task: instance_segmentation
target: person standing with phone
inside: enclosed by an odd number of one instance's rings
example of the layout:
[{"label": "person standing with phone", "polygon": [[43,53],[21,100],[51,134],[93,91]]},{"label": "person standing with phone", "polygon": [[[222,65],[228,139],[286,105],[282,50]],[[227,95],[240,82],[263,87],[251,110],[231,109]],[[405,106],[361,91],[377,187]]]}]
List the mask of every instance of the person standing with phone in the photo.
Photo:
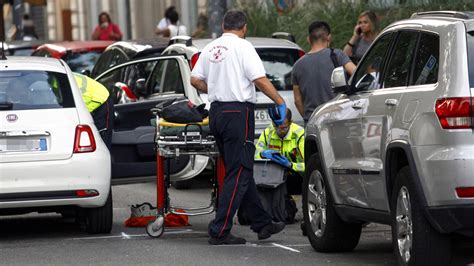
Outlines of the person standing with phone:
[{"label": "person standing with phone", "polygon": [[110,16],[107,12],[103,12],[99,14],[98,24],[95,29],[92,35],[92,39],[95,40],[111,40],[120,41],[122,38],[122,34],[117,24],[112,23]]},{"label": "person standing with phone", "polygon": [[357,24],[354,28],[353,34],[350,40],[346,43],[344,47],[343,52],[348,55],[355,64],[359,63],[358,62],[368,49],[378,34],[379,30],[379,24],[378,19],[375,13],[371,11],[364,11],[359,15]]}]

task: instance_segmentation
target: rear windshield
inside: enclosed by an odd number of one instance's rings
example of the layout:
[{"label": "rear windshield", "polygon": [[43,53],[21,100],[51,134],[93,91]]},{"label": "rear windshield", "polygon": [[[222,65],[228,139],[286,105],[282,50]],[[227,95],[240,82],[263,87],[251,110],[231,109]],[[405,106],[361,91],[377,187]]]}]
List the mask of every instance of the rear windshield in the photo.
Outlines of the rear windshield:
[{"label": "rear windshield", "polygon": [[293,65],[299,58],[299,54],[297,49],[268,48],[258,48],[256,49],[264,65],[266,72],[267,76],[277,90],[292,90],[291,74]]},{"label": "rear windshield", "polygon": [[472,31],[467,34],[467,50],[468,60],[469,78],[469,83],[471,88],[474,88],[474,31]]},{"label": "rear windshield", "polygon": [[94,65],[97,61],[101,54],[101,52],[93,51],[88,51],[90,52],[78,53],[72,53],[66,56],[64,59],[69,66],[73,72],[77,72],[80,73],[85,70],[93,71],[92,70],[92,69]]},{"label": "rear windshield", "polygon": [[0,71],[0,110],[19,110],[42,109],[68,108],[75,107],[75,105],[67,75],[62,73],[42,71]]}]

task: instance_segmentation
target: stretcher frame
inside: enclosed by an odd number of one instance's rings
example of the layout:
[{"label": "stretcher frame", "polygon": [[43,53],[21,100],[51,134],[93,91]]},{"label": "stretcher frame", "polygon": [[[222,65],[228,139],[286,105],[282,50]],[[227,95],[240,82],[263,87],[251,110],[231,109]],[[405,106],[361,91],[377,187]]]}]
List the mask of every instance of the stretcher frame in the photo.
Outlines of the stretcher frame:
[{"label": "stretcher frame", "polygon": [[[156,118],[155,131],[155,144],[157,160],[157,177],[156,181],[157,207],[157,214],[155,220],[148,223],[146,230],[147,234],[152,237],[160,237],[164,232],[165,227],[164,218],[167,213],[191,216],[204,215],[212,213],[217,209],[219,192],[222,188],[225,172],[224,164],[222,159],[219,154],[217,144],[212,135],[203,137],[202,123],[194,123],[182,124],[184,127],[184,140],[168,139],[160,135],[160,127],[164,124],[171,124],[163,120],[160,120],[157,110],[151,109]],[[213,173],[211,180],[212,188],[210,202],[208,206],[204,206],[189,208],[178,206],[172,206],[168,191],[171,185],[170,178],[170,162],[172,158],[178,158],[183,155],[187,155],[194,156],[198,155],[207,156],[211,158]],[[196,138],[196,133],[192,131],[193,135],[188,137],[187,127],[196,125],[200,128],[199,133],[199,138]],[[164,168],[166,162],[168,171],[167,172]]]}]

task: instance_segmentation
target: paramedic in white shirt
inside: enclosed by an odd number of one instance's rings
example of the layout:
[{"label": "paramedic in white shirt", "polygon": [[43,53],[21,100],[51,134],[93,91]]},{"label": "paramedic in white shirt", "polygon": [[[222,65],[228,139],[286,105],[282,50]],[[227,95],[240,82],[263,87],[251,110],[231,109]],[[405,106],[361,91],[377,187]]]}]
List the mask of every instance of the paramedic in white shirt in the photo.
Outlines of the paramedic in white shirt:
[{"label": "paramedic in white shirt", "polygon": [[192,72],[191,81],[192,85],[202,93],[208,93],[208,98],[211,103],[210,114],[210,129],[215,138],[226,169],[223,188],[219,195],[219,201],[215,219],[209,223],[209,243],[214,245],[237,244],[247,243],[245,239],[234,236],[230,233],[235,213],[240,205],[248,211],[251,222],[251,229],[258,234],[258,240],[267,239],[272,235],[281,231],[285,227],[285,223],[274,223],[269,215],[263,208],[257,193],[255,182],[253,178],[253,160],[255,151],[254,140],[254,106],[256,99],[255,85],[266,95],[276,103],[276,112],[280,118],[276,122],[281,124],[285,118],[286,104],[266,76],[265,71],[261,60],[252,44],[244,39],[247,31],[246,17],[243,12],[236,10],[229,10],[224,16],[222,26],[224,34],[219,38],[211,42],[203,49],[197,62]]}]

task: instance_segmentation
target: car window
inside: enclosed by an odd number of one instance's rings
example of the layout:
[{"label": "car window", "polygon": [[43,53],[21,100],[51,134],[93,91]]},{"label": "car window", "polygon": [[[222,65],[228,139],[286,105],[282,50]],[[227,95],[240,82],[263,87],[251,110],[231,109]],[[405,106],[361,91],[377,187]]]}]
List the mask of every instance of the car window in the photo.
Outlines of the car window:
[{"label": "car window", "polygon": [[32,48],[23,48],[21,49],[17,49],[7,50],[7,53],[8,51],[10,55],[21,56],[30,56],[32,54],[33,50]]},{"label": "car window", "polygon": [[69,66],[73,72],[77,72],[80,73],[84,70],[89,70],[89,72],[97,61],[101,54],[101,52],[95,51],[89,51],[91,52],[79,53],[73,53],[69,54],[64,58],[66,62]]},{"label": "car window", "polygon": [[413,73],[413,77],[411,80],[410,85],[415,85],[432,84],[438,82],[439,55],[439,36],[435,34],[429,33],[421,33],[419,44],[417,49],[417,53],[414,65]]},{"label": "car window", "polygon": [[184,94],[184,87],[178,61],[175,59],[167,59],[165,60],[160,60],[153,73],[148,83],[152,89],[152,93],[163,93]]},{"label": "car window", "polygon": [[43,49],[42,50],[38,50],[32,53],[32,56],[47,57],[51,57],[51,55],[47,50]]},{"label": "car window", "polygon": [[109,68],[123,63],[127,61],[128,59],[128,57],[121,51],[117,49],[115,50],[114,50],[112,54],[109,62],[107,66]]},{"label": "car window", "polygon": [[100,74],[104,72],[107,68],[108,62],[110,61],[111,53],[112,55],[112,50],[106,50],[108,51],[104,51],[97,61],[93,68],[91,75],[92,77],[96,77]]},{"label": "car window", "polygon": [[277,90],[292,90],[291,76],[291,72],[294,64],[299,58],[299,54],[297,49],[273,48],[255,48],[262,61],[266,72],[267,76]]},{"label": "car window", "polygon": [[469,76],[470,88],[474,88],[474,31],[470,31],[472,32],[468,32],[467,37],[467,50],[468,60]]},{"label": "car window", "polygon": [[121,83],[121,85],[124,85],[136,95],[137,95],[136,86],[138,79],[147,79],[151,72],[154,68],[156,64],[156,61],[146,61],[142,62],[133,64],[128,64],[122,67],[120,67],[109,72],[97,80],[101,83],[108,89],[115,98],[115,102],[116,104],[119,100],[122,92],[117,83]]},{"label": "car window", "polygon": [[71,88],[66,74],[44,71],[0,71],[0,103],[7,104],[4,106],[10,106],[8,110],[50,109],[55,108],[66,108],[75,107],[74,99],[72,95]]},{"label": "car window", "polygon": [[355,87],[355,91],[374,90],[380,88],[379,76],[381,76],[383,64],[392,39],[394,34],[392,33],[388,33],[380,38],[373,44],[371,48],[367,53],[362,62],[360,62],[356,72],[353,79],[353,83]]},{"label": "car window", "polygon": [[115,49],[108,50],[103,53],[98,59],[93,69],[91,76],[96,77],[112,67],[128,61],[128,57],[123,53],[119,50],[114,48]]},{"label": "car window", "polygon": [[414,50],[416,46],[418,38],[418,32],[412,31],[401,31],[398,36],[396,43],[394,46],[392,55],[388,64],[386,68],[383,80],[383,87],[386,88],[395,87],[406,86],[410,71],[413,60]]}]

